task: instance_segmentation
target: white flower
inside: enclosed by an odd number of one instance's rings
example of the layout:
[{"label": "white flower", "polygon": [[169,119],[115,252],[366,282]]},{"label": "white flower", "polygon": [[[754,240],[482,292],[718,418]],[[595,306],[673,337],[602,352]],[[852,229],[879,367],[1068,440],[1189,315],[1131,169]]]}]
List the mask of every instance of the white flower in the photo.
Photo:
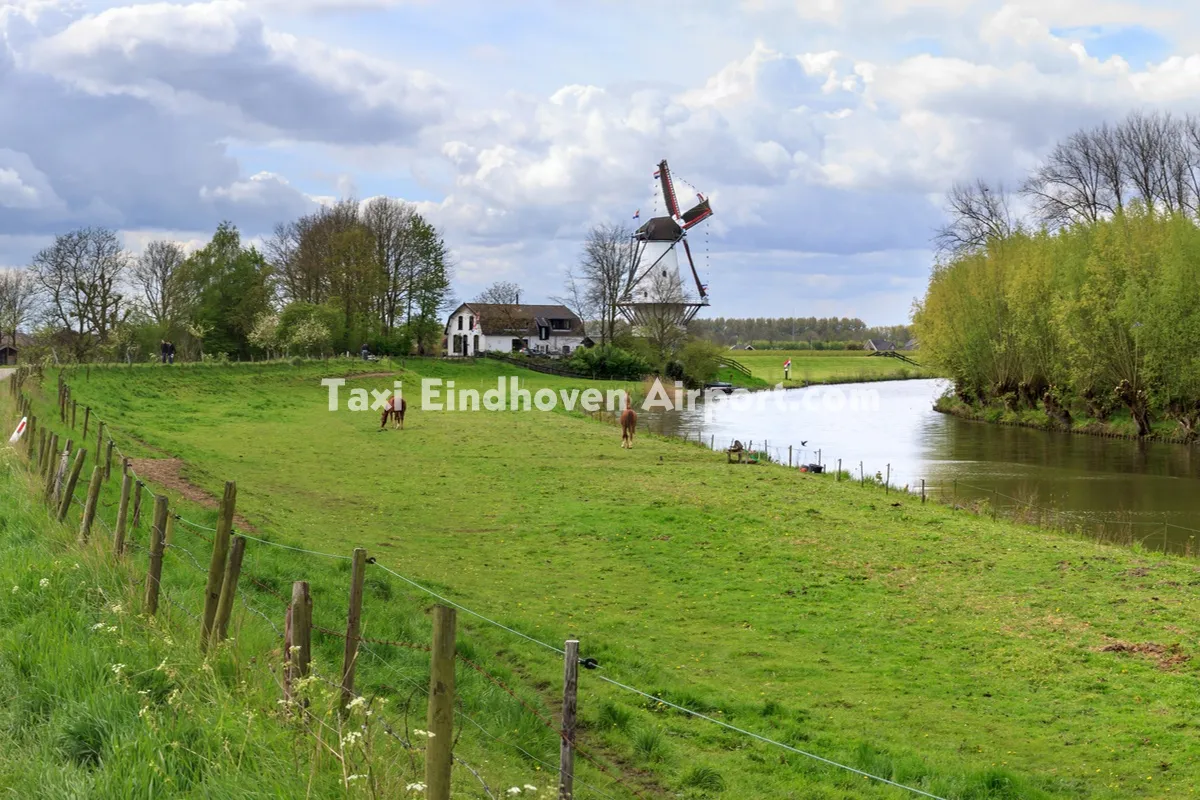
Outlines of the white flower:
[{"label": "white flower", "polygon": [[18,593],[19,589],[20,588],[16,585],[15,584],[12,588],[12,593],[14,594]]},{"label": "white flower", "polygon": [[122,613],[122,604],[114,604],[111,608],[111,612],[118,614]]},{"label": "white flower", "polygon": [[91,630],[96,631],[100,630],[105,628],[106,626],[104,622],[99,622],[91,626]]},{"label": "white flower", "polygon": [[423,792],[426,788],[426,784],[418,782],[416,783],[411,783],[406,785],[406,791],[413,792]]},{"label": "white flower", "polygon": [[119,664],[114,664],[110,667],[114,674],[119,676],[122,672],[125,669],[126,665],[122,663],[117,663]]},{"label": "white flower", "polygon": [[74,569],[77,570],[81,569],[81,567],[79,563],[77,562],[75,563],[74,564]]},{"label": "white flower", "polygon": [[368,776],[361,774],[348,775],[347,780],[349,782],[351,782],[362,779],[364,779]]},{"label": "white flower", "polygon": [[421,736],[433,738],[435,734],[431,732],[420,729],[414,729],[413,734],[417,736]]},{"label": "white flower", "polygon": [[343,746],[351,745],[362,737],[361,733],[357,731],[351,731],[344,736],[341,741]]},{"label": "white flower", "polygon": [[47,578],[42,578],[39,582],[39,586],[42,588],[47,588],[50,584],[50,580]]},{"label": "white flower", "polygon": [[350,702],[347,706],[348,709],[354,709],[363,706],[366,702],[366,698],[362,696],[358,696],[353,699]]},{"label": "white flower", "polygon": [[525,784],[524,787],[527,790],[532,792],[536,792],[538,788],[534,785],[530,784]]},{"label": "white flower", "polygon": [[514,786],[507,790],[506,794],[515,796],[521,793],[523,789]]}]

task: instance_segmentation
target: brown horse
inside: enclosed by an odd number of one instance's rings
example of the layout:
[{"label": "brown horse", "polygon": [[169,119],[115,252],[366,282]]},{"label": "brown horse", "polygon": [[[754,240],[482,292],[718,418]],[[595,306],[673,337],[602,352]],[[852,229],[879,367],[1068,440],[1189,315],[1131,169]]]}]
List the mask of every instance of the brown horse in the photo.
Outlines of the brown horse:
[{"label": "brown horse", "polygon": [[633,441],[637,423],[637,413],[631,408],[629,395],[626,395],[626,406],[620,417],[620,421],[622,432],[622,448],[632,449],[633,445]]},{"label": "brown horse", "polygon": [[399,397],[399,403],[397,407],[397,396],[393,395],[389,400],[382,413],[380,430],[382,431],[385,427],[389,417],[393,418],[394,423],[393,427],[403,429],[405,412],[406,412],[406,402],[403,397]]}]

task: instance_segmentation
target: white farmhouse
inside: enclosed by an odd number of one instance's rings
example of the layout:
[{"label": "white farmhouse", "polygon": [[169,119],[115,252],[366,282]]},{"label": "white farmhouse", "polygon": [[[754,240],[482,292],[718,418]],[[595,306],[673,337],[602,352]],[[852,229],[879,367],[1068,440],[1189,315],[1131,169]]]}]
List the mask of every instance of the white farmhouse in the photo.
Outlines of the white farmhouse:
[{"label": "white farmhouse", "polygon": [[527,349],[549,355],[567,355],[585,344],[582,320],[563,305],[531,305],[464,303],[451,313],[446,326],[445,355],[469,356],[486,352],[512,353]]}]

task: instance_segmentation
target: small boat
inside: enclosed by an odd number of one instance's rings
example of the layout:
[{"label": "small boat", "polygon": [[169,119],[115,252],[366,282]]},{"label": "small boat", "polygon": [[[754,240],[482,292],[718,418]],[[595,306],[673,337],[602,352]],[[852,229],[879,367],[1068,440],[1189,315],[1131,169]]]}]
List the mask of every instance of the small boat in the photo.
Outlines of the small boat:
[{"label": "small boat", "polygon": [[704,390],[707,391],[716,390],[724,392],[726,394],[731,394],[734,389],[733,385],[727,382],[720,381],[704,384]]}]

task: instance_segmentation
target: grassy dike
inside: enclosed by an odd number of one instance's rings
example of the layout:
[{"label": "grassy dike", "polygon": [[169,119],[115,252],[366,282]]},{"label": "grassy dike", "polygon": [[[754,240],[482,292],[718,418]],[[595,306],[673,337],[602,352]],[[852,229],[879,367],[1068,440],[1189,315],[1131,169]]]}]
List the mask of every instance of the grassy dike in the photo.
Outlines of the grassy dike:
[{"label": "grassy dike", "polygon": [[[328,409],[320,377],[364,369],[344,362],[335,364],[75,370],[69,378],[77,398],[99,412],[128,456],[181,459],[188,487],[215,496],[226,478],[239,481],[239,510],[259,536],[323,552],[347,553],[357,545],[400,573],[543,642],[577,636],[602,669],[581,674],[582,743],[643,796],[813,798],[910,796],[673,710],[598,680],[604,675],[767,737],[948,798],[1188,797],[1200,779],[1194,750],[1200,711],[1195,685],[1198,567],[1192,562],[1061,537],[778,467],[733,465],[697,446],[641,434],[633,451],[621,450],[617,430],[576,413],[423,411],[411,382],[429,375],[484,389],[512,371],[530,388],[575,386],[569,381],[489,363],[408,362],[408,430],[377,433],[378,414]],[[464,723],[463,756],[518,786],[538,769],[514,748],[555,763],[558,742],[523,706],[470,671],[462,671],[464,712],[492,731],[491,739]],[[460,616],[460,654],[481,661],[533,706],[552,716],[562,668],[556,654],[465,614]],[[345,563],[250,544],[245,570],[281,592],[296,578],[313,581],[317,623],[334,629],[345,622]],[[364,612],[368,637],[414,641],[426,636],[428,596],[373,568]],[[362,662],[359,690],[391,692],[399,704],[425,677],[424,654],[389,650]],[[580,774],[610,797],[632,796],[586,764]],[[392,377],[351,377],[346,387],[388,389]],[[211,526],[214,512],[182,501],[184,517]],[[341,642],[319,642],[319,660],[335,665]],[[268,608],[272,595],[248,586],[250,601]],[[463,797],[481,795],[463,775]]]},{"label": "grassy dike", "polygon": [[[781,383],[786,388],[795,388],[818,384],[857,383],[937,377],[928,370],[890,358],[869,356],[861,351],[765,351],[730,351],[729,356],[749,369],[751,373],[750,378],[727,367],[722,370],[721,379],[749,388],[771,388]],[[785,381],[783,365],[790,358],[792,362],[789,379]],[[919,360],[919,353],[906,353]]]}]

